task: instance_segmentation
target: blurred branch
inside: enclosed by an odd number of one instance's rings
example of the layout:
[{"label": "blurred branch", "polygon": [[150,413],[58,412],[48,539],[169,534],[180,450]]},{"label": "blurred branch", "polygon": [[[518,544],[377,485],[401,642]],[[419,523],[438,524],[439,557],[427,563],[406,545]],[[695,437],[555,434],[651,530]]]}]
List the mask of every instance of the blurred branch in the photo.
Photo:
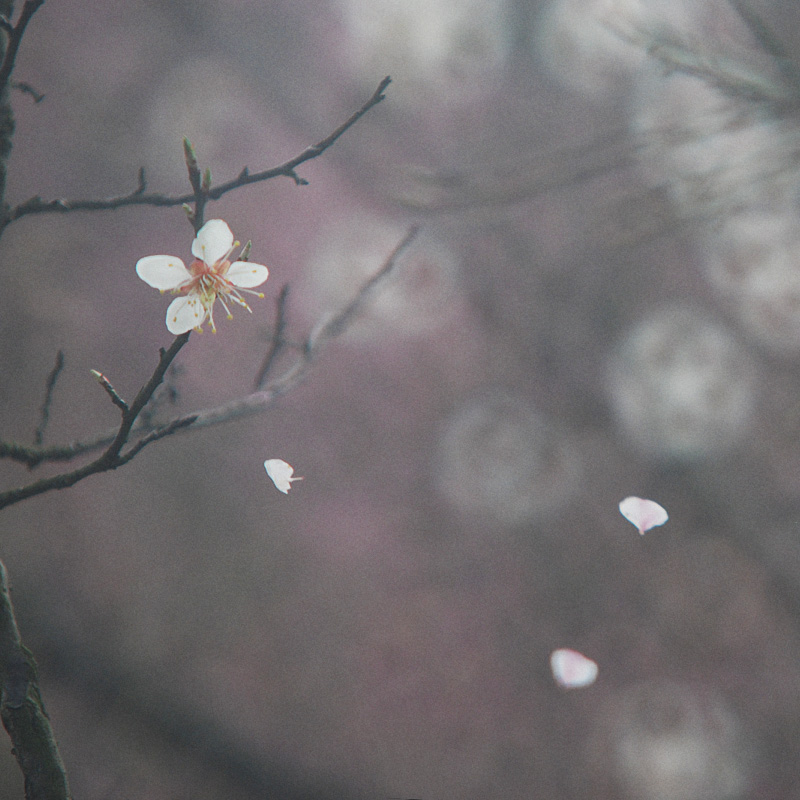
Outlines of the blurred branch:
[{"label": "blurred branch", "polygon": [[742,19],[759,45],[774,61],[781,75],[797,96],[800,97],[800,69],[782,43],[768,27],[760,16],[742,0],[729,0],[730,4]]},{"label": "blurred branch", "polygon": [[38,91],[31,84],[24,82],[12,81],[10,85],[14,89],[30,96],[33,98],[34,103],[38,104],[44,100],[45,96],[46,95]]},{"label": "blurred branch", "polygon": [[64,356],[63,351],[58,350],[55,363],[48,377],[45,387],[45,395],[42,407],[40,413],[40,421],[34,433],[34,442],[38,445],[42,444],[45,431],[49,421],[50,409],[54,390],[59,376],[64,366]]},{"label": "blurred branch", "polygon": [[128,194],[106,199],[94,200],[68,200],[64,199],[44,200],[38,195],[10,209],[1,229],[15,220],[28,215],[40,213],[65,213],[75,211],[87,211],[110,210],[133,205],[147,205],[161,207],[171,207],[196,203],[200,194],[202,208],[208,200],[218,200],[230,191],[279,176],[289,177],[298,185],[307,185],[308,181],[297,174],[296,169],[302,164],[319,156],[335,143],[341,136],[372,108],[385,98],[385,91],[392,79],[386,77],[380,83],[370,99],[327,137],[281,165],[252,174],[245,166],[237,177],[213,188],[203,182],[190,193],[174,196],[170,196],[160,193],[145,193],[146,186],[142,172],[136,189]]},{"label": "blurred branch", "polygon": [[606,22],[614,33],[658,61],[668,69],[698,77],[727,95],[772,105],[780,109],[795,109],[800,101],[797,84],[786,60],[781,46],[758,16],[750,10],[743,10],[743,4],[732,0],[732,4],[747,25],[762,50],[774,59],[778,75],[774,78],[758,67],[747,64],[744,60],[720,55],[711,51],[698,40],[692,40],[677,30],[654,18],[650,24],[644,22],[632,22],[609,16]]},{"label": "blurred branch", "polygon": [[36,664],[30,651],[22,644],[9,592],[6,569],[0,560],[0,717],[13,745],[13,752],[24,776],[25,796],[28,800],[69,800],[70,796],[65,769],[38,689]]},{"label": "blurred branch", "polygon": [[555,148],[547,152],[533,154],[528,158],[516,158],[513,163],[492,165],[484,164],[475,170],[447,172],[417,168],[410,168],[391,191],[395,199],[409,209],[438,213],[462,210],[475,207],[509,205],[552,191],[587,182],[614,170],[632,168],[636,162],[636,150],[627,130],[619,129],[604,133],[586,142]]},{"label": "blurred branch", "polygon": [[[30,448],[12,443],[0,442],[0,457],[20,462],[31,468],[45,462],[70,460],[78,455],[107,447],[104,454],[83,468],[37,482],[21,488],[0,493],[0,509],[32,496],[54,489],[66,488],[95,473],[118,467],[132,459],[146,444],[190,427],[194,430],[226,422],[261,412],[279,397],[295,387],[306,377],[311,366],[328,342],[344,333],[389,274],[393,271],[400,256],[411,245],[419,229],[415,226],[410,229],[377,271],[360,289],[348,305],[334,316],[318,325],[303,343],[301,357],[280,376],[263,388],[215,407],[198,410],[176,418],[153,430],[151,424],[136,426],[133,422],[160,382],[166,369],[190,334],[178,336],[167,354],[162,351],[162,359],[154,375],[123,415],[123,427],[92,440],[51,448]],[[130,434],[147,434],[124,455],[119,452]]]},{"label": "blurred branch", "polygon": [[[47,664],[48,677],[82,695],[84,705],[101,719],[111,716],[135,727],[156,751],[179,753],[192,775],[223,777],[229,786],[239,788],[233,796],[277,800],[374,800],[374,795],[354,794],[352,787],[340,784],[328,773],[317,773],[307,766],[296,770],[264,753],[264,747],[251,736],[237,734],[231,725],[222,723],[212,707],[190,702],[180,688],[180,676],[157,669],[143,669],[125,662],[123,655],[102,637],[78,641],[55,620],[49,602],[39,593],[26,601],[29,614],[33,615],[39,660]],[[124,800],[128,797],[123,791],[115,795]]]},{"label": "blurred branch", "polygon": [[[470,160],[478,166],[456,171],[409,169],[392,190],[395,199],[408,208],[437,213],[512,204],[593,180],[614,171],[634,168],[638,162],[638,152],[656,140],[667,140],[675,147],[698,134],[679,125],[658,125],[648,129],[617,129],[578,144],[515,158],[507,164],[492,165],[479,157]],[[772,59],[774,74],[762,65],[748,64],[745,59],[718,55],[702,42],[688,37],[657,18],[630,20],[626,16],[608,13],[604,22],[612,32],[661,64],[668,73],[677,72],[697,77],[734,100],[746,100],[745,110],[756,113],[766,105],[779,118],[800,108],[800,69],[781,42],[745,0],[727,0],[742,19],[760,50]],[[709,108],[705,116],[698,112],[695,122],[707,125],[706,136],[723,132],[730,120],[721,118],[717,109]],[[770,181],[775,176],[765,169],[759,180]],[[692,218],[682,222],[698,222],[701,216],[693,209]],[[713,220],[718,209],[707,208],[707,218]],[[663,229],[656,225],[652,233],[657,234]],[[666,186],[658,186],[653,191],[662,192]]]},{"label": "blurred branch", "polygon": [[14,68],[19,47],[28,23],[39,8],[44,4],[45,0],[26,0],[17,23],[9,28],[7,18],[4,26],[9,34],[8,42],[0,68],[0,93],[7,87]]},{"label": "blurred branch", "polygon": [[13,11],[13,0],[0,0],[0,26],[6,35],[0,37],[0,232],[8,222],[8,207],[5,201],[7,174],[7,163],[11,152],[15,123],[9,95],[9,87],[19,47],[28,23],[45,0],[26,0],[16,26],[9,21]]},{"label": "blurred branch", "polygon": [[273,364],[285,344],[284,335],[286,320],[286,306],[289,290],[288,284],[283,285],[276,301],[276,319],[273,333],[270,342],[270,347],[257,374],[254,384],[254,390],[258,390],[262,387]]}]

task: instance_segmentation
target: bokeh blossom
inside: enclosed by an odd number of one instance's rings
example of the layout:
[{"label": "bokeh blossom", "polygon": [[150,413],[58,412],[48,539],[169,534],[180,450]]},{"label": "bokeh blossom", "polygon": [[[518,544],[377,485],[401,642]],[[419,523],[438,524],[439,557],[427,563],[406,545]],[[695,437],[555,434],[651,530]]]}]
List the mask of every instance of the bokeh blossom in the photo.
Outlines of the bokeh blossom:
[{"label": "bokeh blossom", "polygon": [[267,266],[244,261],[229,261],[232,251],[239,246],[227,224],[223,220],[215,219],[207,222],[198,232],[191,249],[195,259],[187,268],[180,258],[164,255],[155,255],[142,258],[136,263],[136,272],[147,284],[163,292],[168,291],[180,295],[168,307],[166,318],[167,329],[174,334],[181,334],[193,329],[201,330],[207,318],[213,331],[217,332],[213,317],[213,305],[218,298],[229,318],[233,318],[228,302],[235,303],[252,312],[241,292],[264,298],[263,293],[252,291],[269,278]]}]

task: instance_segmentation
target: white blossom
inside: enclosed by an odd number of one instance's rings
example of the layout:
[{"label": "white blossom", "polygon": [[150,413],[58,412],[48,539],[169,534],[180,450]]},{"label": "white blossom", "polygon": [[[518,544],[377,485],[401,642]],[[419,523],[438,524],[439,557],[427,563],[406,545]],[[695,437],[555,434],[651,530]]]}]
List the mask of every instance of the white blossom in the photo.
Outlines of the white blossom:
[{"label": "white blossom", "polygon": [[154,288],[180,295],[170,305],[167,311],[166,322],[169,332],[178,335],[193,329],[202,330],[203,323],[208,319],[212,331],[217,332],[213,317],[213,305],[218,298],[230,319],[232,315],[227,301],[233,302],[252,312],[242,295],[242,291],[263,298],[264,294],[252,290],[267,280],[269,274],[267,266],[246,261],[229,261],[233,250],[239,246],[227,224],[223,220],[215,219],[207,222],[198,232],[191,249],[195,259],[188,268],[180,258],[166,255],[155,255],[142,258],[136,263],[136,271],[141,279]]}]

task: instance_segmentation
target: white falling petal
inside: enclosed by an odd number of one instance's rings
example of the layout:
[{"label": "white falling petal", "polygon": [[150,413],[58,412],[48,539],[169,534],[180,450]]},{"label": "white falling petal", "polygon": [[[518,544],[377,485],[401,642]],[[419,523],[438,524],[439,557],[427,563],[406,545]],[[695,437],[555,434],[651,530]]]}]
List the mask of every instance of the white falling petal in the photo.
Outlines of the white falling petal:
[{"label": "white falling petal", "polygon": [[620,513],[638,529],[640,534],[644,533],[654,527],[662,525],[668,521],[668,513],[661,505],[654,501],[636,497],[627,497],[619,503]]},{"label": "white falling petal", "polygon": [[293,477],[294,469],[286,462],[280,459],[269,459],[264,462],[264,467],[268,476],[273,482],[277,489],[287,495],[293,481],[303,480],[301,476]]},{"label": "white falling petal", "polygon": [[554,650],[550,657],[550,665],[554,680],[561,687],[566,689],[581,688],[591,685],[596,680],[598,673],[598,664],[577,651],[567,648]]}]

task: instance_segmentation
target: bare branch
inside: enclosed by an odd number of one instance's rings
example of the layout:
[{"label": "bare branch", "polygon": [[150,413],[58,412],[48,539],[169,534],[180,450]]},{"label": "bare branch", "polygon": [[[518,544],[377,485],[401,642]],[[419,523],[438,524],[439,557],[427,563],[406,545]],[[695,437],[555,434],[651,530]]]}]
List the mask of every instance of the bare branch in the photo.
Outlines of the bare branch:
[{"label": "bare branch", "polygon": [[77,442],[66,445],[43,448],[29,447],[12,442],[0,442],[0,459],[8,459],[26,465],[29,469],[33,469],[42,463],[68,461],[82,454],[106,445],[113,439],[113,435],[100,442],[84,443]]},{"label": "bare branch", "polygon": [[274,329],[270,342],[270,347],[257,374],[254,384],[254,391],[261,389],[268,374],[275,360],[282,349],[285,343],[283,336],[286,322],[285,315],[286,305],[288,297],[289,287],[287,283],[283,285],[276,301],[276,320]]},{"label": "bare branch", "polygon": [[41,445],[43,441],[45,431],[49,421],[50,409],[54,390],[59,376],[64,366],[64,356],[63,351],[59,350],[57,354],[54,366],[48,376],[45,387],[45,395],[42,407],[40,413],[40,421],[34,433],[34,441],[36,445]]},{"label": "bare branch", "polygon": [[391,82],[391,78],[387,76],[382,80],[370,99],[347,120],[327,137],[317,144],[307,148],[299,155],[279,166],[262,172],[253,174],[245,167],[236,179],[220,185],[209,193],[210,199],[218,199],[226,193],[238,187],[268,179],[280,175],[284,175],[293,179],[297,185],[306,185],[307,181],[296,174],[295,170],[299,165],[320,155],[331,146],[351,127],[372,108],[385,98],[384,92]]},{"label": "bare branch", "polygon": [[[88,211],[111,210],[134,205],[146,205],[160,207],[173,207],[194,203],[197,199],[196,192],[173,196],[157,193],[145,194],[143,176],[141,172],[139,186],[130,193],[112,198],[96,200],[68,200],[64,199],[44,200],[39,196],[35,196],[10,209],[7,218],[2,222],[6,226],[17,219],[31,214],[44,213],[66,213],[76,211]],[[246,166],[237,177],[208,190],[202,195],[208,200],[217,200],[232,190],[280,176],[290,177],[298,186],[309,183],[296,173],[297,166],[317,157],[330,147],[367,112],[385,98],[384,91],[392,80],[387,77],[382,80],[370,99],[331,134],[324,139],[279,166],[252,174]]]},{"label": "bare branch", "polygon": [[327,341],[342,334],[360,312],[365,304],[370,300],[377,287],[388,275],[394,268],[399,257],[415,239],[419,231],[419,226],[413,225],[395,248],[379,270],[372,277],[367,280],[350,303],[309,337],[306,350],[317,353]]}]

